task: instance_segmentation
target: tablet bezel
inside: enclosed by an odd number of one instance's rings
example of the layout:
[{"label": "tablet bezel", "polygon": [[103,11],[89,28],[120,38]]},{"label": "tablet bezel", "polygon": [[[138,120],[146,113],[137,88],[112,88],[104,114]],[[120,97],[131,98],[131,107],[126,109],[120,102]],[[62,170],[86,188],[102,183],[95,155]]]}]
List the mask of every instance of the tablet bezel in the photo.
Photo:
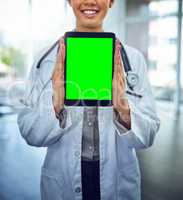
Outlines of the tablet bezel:
[{"label": "tablet bezel", "polygon": [[[67,71],[66,67],[67,55],[67,38],[71,37],[82,38],[111,38],[113,41],[113,47],[112,67],[112,77],[113,79],[114,67],[114,61],[115,43],[115,34],[111,32],[66,32],[64,37],[65,43],[65,55],[64,74],[64,86],[65,94],[64,101],[64,105],[69,106],[112,106],[112,100],[99,100],[81,99],[75,99],[69,100],[71,99],[66,99],[66,75]],[[114,91],[111,91],[111,95],[112,93]],[[112,85],[112,82],[111,83]]]}]

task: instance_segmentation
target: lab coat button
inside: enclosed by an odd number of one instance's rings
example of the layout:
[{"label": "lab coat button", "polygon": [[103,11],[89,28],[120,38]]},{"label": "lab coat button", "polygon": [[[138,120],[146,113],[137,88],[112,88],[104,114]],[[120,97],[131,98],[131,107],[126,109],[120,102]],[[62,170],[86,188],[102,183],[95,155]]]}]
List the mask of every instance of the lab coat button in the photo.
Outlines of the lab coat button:
[{"label": "lab coat button", "polygon": [[89,150],[93,150],[92,146],[89,146]]},{"label": "lab coat button", "polygon": [[76,193],[80,193],[81,192],[81,188],[80,187],[76,187],[75,190]]},{"label": "lab coat button", "polygon": [[91,126],[92,126],[92,122],[89,121],[88,125]]}]

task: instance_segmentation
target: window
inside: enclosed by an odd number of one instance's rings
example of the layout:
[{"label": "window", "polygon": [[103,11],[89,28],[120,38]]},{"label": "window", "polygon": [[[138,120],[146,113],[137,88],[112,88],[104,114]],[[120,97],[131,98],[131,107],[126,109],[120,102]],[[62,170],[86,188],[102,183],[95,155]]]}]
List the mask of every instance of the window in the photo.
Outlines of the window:
[{"label": "window", "polygon": [[[135,47],[142,51],[147,60],[148,66],[148,74],[151,84],[153,87],[156,98],[160,99],[169,100],[173,100],[175,95],[176,89],[176,71],[178,48],[177,49],[178,35],[178,0],[166,0],[160,1],[150,0],[152,1],[140,0],[136,1],[128,0],[126,5],[127,9],[126,24],[126,43]],[[134,32],[135,32],[137,37],[134,37]],[[183,86],[183,78],[181,82]],[[136,39],[138,36],[138,40]]]},{"label": "window", "polygon": [[[15,91],[15,86],[22,87],[23,84],[18,84],[28,75],[35,56],[40,50],[53,43],[67,30],[73,30],[74,19],[69,8],[66,1],[58,0],[14,0],[16,1],[8,0],[4,1],[0,0],[0,11],[1,15],[0,22],[0,104],[11,104],[13,100],[15,98],[8,98],[9,89],[14,88],[11,90]],[[7,102],[10,100],[11,102]]]}]

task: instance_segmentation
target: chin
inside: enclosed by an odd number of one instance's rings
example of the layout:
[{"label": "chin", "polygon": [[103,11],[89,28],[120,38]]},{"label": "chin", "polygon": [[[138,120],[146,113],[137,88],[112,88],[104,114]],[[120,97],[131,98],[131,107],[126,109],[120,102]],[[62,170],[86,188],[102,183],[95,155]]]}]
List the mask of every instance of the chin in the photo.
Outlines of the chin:
[{"label": "chin", "polygon": [[94,23],[90,23],[92,22],[88,23],[84,23],[83,26],[84,27],[87,29],[96,29],[101,26],[101,25]]},{"label": "chin", "polygon": [[87,28],[96,29],[98,26],[94,24],[88,24],[84,26]]}]

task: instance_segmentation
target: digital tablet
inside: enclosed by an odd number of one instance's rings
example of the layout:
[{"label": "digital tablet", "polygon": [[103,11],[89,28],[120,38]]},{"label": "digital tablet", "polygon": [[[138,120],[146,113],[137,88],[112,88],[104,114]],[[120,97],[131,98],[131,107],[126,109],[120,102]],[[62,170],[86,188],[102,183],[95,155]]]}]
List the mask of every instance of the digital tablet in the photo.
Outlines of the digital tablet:
[{"label": "digital tablet", "polygon": [[112,106],[112,83],[114,63],[115,37],[115,33],[103,32],[67,32],[65,35],[65,42],[66,52],[64,73],[64,77],[65,95],[64,104],[68,106]]}]

